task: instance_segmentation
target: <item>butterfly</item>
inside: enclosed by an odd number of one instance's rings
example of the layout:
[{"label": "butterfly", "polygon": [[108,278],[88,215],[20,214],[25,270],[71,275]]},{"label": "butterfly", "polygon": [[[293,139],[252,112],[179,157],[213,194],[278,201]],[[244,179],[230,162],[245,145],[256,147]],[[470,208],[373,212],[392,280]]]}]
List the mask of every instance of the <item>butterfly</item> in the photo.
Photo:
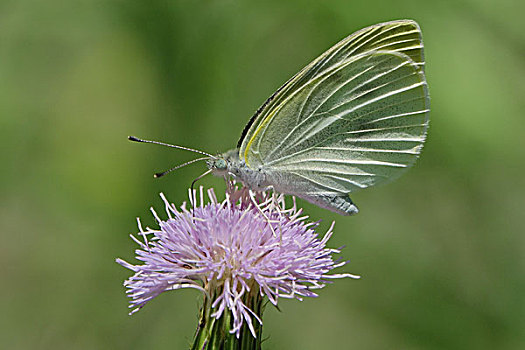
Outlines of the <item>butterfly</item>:
[{"label": "butterfly", "polygon": [[[333,46],[301,70],[277,90],[254,114],[244,129],[236,148],[217,156],[180,146],[168,145],[197,152],[206,156],[156,175],[160,176],[170,171],[198,160],[206,160],[208,171],[201,176],[210,173],[219,176],[230,176],[252,190],[259,191],[271,188],[277,192],[297,196],[323,208],[345,215],[357,214],[358,208],[350,198],[350,193],[395,179],[414,163],[423,147],[429,122],[430,101],[424,70],[423,42],[420,28],[414,20],[399,20],[374,25],[355,32]],[[132,141],[154,142],[131,137]]]}]

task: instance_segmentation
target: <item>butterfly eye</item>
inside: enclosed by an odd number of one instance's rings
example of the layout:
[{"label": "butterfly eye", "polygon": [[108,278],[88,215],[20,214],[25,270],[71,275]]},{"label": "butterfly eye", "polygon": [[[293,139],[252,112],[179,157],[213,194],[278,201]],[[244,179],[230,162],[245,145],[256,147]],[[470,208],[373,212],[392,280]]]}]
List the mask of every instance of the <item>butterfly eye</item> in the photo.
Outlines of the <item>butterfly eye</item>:
[{"label": "butterfly eye", "polygon": [[227,166],[226,161],[223,159],[218,159],[215,163],[215,167],[219,170],[225,170]]}]

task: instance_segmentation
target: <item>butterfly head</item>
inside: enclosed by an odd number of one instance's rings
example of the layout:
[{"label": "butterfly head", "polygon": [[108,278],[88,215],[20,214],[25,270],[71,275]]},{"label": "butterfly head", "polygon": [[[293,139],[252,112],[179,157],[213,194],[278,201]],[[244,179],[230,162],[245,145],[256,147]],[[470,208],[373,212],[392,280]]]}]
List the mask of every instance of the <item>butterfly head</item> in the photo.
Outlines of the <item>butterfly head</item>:
[{"label": "butterfly head", "polygon": [[239,158],[238,154],[238,150],[232,150],[216,156],[211,157],[206,161],[208,169],[210,169],[214,175],[222,177],[228,174],[235,174],[236,164],[235,160]]},{"label": "butterfly head", "polygon": [[209,158],[206,162],[208,169],[212,170],[212,173],[217,176],[222,176],[227,174],[228,172],[228,163],[224,156],[223,155],[219,155],[219,156],[213,158]]}]

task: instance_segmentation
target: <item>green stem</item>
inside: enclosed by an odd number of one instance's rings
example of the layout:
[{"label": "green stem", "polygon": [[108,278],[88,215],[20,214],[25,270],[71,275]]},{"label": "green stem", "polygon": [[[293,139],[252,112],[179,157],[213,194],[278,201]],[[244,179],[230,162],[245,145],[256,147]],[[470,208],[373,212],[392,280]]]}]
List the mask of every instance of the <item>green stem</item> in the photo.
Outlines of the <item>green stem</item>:
[{"label": "green stem", "polygon": [[[252,316],[252,324],[257,338],[254,338],[246,322],[243,322],[238,339],[235,334],[229,333],[233,326],[233,318],[230,310],[225,310],[219,319],[210,316],[214,311],[211,306],[216,297],[223,291],[219,290],[209,296],[208,298],[205,294],[203,304],[200,311],[199,323],[195,335],[191,350],[261,350],[262,334],[262,325]],[[264,309],[264,301],[256,289],[242,297],[244,304],[252,310],[261,320]]]}]

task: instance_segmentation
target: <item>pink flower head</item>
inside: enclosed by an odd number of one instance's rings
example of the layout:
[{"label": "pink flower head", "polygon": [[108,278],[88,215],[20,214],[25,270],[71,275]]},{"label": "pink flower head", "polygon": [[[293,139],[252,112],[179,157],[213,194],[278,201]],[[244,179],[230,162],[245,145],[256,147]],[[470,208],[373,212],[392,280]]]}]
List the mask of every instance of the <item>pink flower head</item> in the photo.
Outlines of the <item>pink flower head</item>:
[{"label": "pink flower head", "polygon": [[[134,265],[117,258],[118,263],[136,273],[124,283],[131,299],[129,308],[134,308],[131,314],[137,311],[153,298],[166,291],[184,288],[194,288],[200,290],[209,297],[213,296],[212,307],[214,311],[212,316],[219,319],[224,312],[231,312],[233,320],[232,332],[238,336],[244,321],[255,338],[255,333],[252,322],[252,316],[262,325],[261,317],[246,305],[245,298],[251,293],[257,293],[268,298],[272,304],[277,305],[279,297],[299,299],[318,296],[313,290],[321,288],[332,279],[346,277],[359,278],[349,274],[328,274],[332,269],[342,266],[347,262],[335,262],[331,256],[339,250],[326,248],[326,243],[332,234],[333,224],[321,240],[314,230],[318,224],[307,222],[295,205],[286,210],[283,196],[268,195],[264,192],[257,194],[258,209],[253,203],[255,198],[249,196],[247,189],[238,189],[231,183],[225,201],[219,202],[211,189],[207,191],[210,202],[205,204],[203,190],[201,186],[199,205],[189,210],[184,203],[179,210],[161,194],[169,218],[164,221],[151,209],[160,227],[157,231],[146,227],[145,231],[138,220],[140,240],[132,236],[140,247],[136,250],[137,258],[144,264]],[[197,203],[197,196],[194,192],[190,197],[190,203]]]}]

